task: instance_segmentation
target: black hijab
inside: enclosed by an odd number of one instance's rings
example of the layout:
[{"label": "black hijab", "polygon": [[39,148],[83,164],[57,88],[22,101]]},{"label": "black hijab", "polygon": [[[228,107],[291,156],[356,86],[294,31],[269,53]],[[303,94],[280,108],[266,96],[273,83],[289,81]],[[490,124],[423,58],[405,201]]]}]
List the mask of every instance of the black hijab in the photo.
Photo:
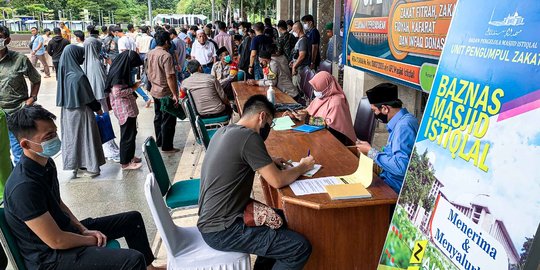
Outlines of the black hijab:
[{"label": "black hijab", "polygon": [[74,45],[68,45],[64,50],[61,56],[57,73],[57,106],[70,109],[79,108],[95,100],[95,97],[88,79],[80,66],[83,64],[85,51],[84,48]]},{"label": "black hijab", "polygon": [[117,56],[112,63],[107,77],[106,83],[105,92],[110,93],[113,86],[116,85],[126,85],[130,87],[135,83],[132,80],[132,69],[139,66],[144,65],[138,54],[134,51],[130,50],[126,50]]}]

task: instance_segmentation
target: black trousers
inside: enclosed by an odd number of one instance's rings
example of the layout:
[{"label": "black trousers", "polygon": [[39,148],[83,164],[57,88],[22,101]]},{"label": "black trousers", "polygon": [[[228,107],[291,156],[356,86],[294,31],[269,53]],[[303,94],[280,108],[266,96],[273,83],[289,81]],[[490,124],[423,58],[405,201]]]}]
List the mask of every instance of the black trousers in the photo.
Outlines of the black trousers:
[{"label": "black trousers", "polygon": [[161,103],[158,98],[154,98],[154,109],[155,113],[154,122],[154,127],[156,138],[156,142],[157,146],[162,148],[163,151],[168,151],[173,149],[173,143],[175,131],[176,123],[176,117],[168,113],[161,111]]},{"label": "black trousers", "polygon": [[51,265],[45,266],[45,269],[58,270],[64,269],[93,270],[105,270],[114,269],[129,270],[134,269],[139,270],[145,270],[147,266],[153,262],[154,258],[152,251],[149,245],[148,239],[141,213],[134,211],[109,216],[82,220],[81,223],[90,230],[96,230],[100,231],[107,236],[107,239],[115,239],[124,237],[130,249],[113,249],[94,246],[90,247],[82,247],[65,250],[57,250],[57,261]]},{"label": "black trousers", "polygon": [[258,256],[254,266],[254,270],[264,270],[268,269],[279,270],[301,270],[311,255],[312,247],[308,240],[298,233],[287,229],[285,225],[276,230],[270,228],[266,226],[253,227],[249,227],[244,224],[243,219],[238,218],[230,227],[222,231],[207,233],[201,233],[204,240],[209,246],[217,250],[250,253]]},{"label": "black trousers", "polygon": [[136,146],[137,124],[137,117],[128,117],[125,123],[120,126],[121,131],[120,146],[120,164],[125,165],[129,164],[134,157]]}]

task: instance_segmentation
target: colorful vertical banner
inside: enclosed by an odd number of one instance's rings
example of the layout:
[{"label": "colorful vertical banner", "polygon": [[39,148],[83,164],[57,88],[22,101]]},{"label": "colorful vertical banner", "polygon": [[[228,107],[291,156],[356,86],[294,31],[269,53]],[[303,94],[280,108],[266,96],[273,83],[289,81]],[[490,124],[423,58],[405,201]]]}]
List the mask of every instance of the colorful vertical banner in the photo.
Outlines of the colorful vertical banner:
[{"label": "colorful vertical banner", "polygon": [[408,86],[428,92],[430,91],[439,58],[445,42],[447,33],[453,14],[456,0],[422,0],[418,1],[396,0],[345,0],[346,41],[344,45],[347,65],[374,73]]},{"label": "colorful vertical banner", "polygon": [[540,161],[540,35],[540,6],[536,0],[513,0],[503,1],[479,0],[471,1],[461,0],[458,4],[448,33],[405,179],[382,253],[378,270],[399,269],[492,270],[525,269],[540,221],[540,175],[538,168]]}]

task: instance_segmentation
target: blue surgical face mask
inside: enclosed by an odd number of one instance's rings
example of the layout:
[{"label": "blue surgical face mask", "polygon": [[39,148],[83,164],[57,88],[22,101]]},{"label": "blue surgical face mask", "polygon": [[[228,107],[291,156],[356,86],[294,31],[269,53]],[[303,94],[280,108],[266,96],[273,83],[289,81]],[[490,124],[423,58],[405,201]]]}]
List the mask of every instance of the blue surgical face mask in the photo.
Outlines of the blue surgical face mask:
[{"label": "blue surgical face mask", "polygon": [[230,55],[228,55],[224,57],[224,60],[226,64],[231,63],[232,59]]},{"label": "blue surgical face mask", "polygon": [[41,156],[46,158],[50,158],[57,154],[60,151],[61,147],[61,142],[57,135],[56,137],[53,138],[49,140],[39,143],[33,142],[29,140],[28,141],[32,142],[32,143],[41,145],[42,149],[43,149],[42,152],[37,152],[33,150],[35,153]]}]

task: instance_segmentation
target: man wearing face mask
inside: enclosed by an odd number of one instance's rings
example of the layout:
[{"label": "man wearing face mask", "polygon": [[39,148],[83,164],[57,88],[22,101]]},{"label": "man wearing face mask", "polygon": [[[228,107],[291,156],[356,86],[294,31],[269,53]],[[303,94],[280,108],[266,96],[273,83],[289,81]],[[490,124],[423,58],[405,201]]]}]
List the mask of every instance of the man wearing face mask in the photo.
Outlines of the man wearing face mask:
[{"label": "man wearing face mask", "polygon": [[[9,28],[0,25],[0,109],[4,110],[8,116],[13,113],[19,110],[26,105],[30,105],[37,101],[37,97],[40,87],[41,81],[41,77],[39,73],[33,66],[31,62],[25,55],[12,50],[8,50],[7,46],[11,41]],[[9,137],[14,164],[18,163],[19,158],[22,153],[22,150],[17,140],[10,130]],[[31,84],[30,94],[25,78],[27,76]]]},{"label": "man wearing face mask", "polygon": [[248,22],[241,22],[239,29],[239,34],[243,36],[242,41],[238,49],[239,58],[238,63],[238,68],[246,72],[246,74],[249,78],[253,78],[252,74],[247,73],[250,63],[250,56],[251,52],[250,48],[252,39],[249,34],[249,30],[251,29],[251,24]]},{"label": "man wearing face mask", "polygon": [[311,254],[311,246],[307,239],[297,233],[286,228],[272,229],[267,226],[246,226],[243,220],[244,210],[251,200],[250,196],[256,171],[265,179],[268,184],[277,189],[284,187],[295,181],[299,176],[313,167],[315,161],[312,156],[302,158],[298,167],[285,166],[283,170],[278,169],[286,162],[283,158],[272,158],[268,153],[264,142],[270,131],[275,112],[274,106],[263,95],[256,95],[249,98],[245,105],[241,119],[235,124],[231,124],[218,130],[211,140],[202,165],[198,228],[207,244],[216,250],[242,252],[258,255],[254,269],[302,269]]},{"label": "man wearing face mask", "polygon": [[[19,163],[14,169],[7,182],[4,195],[5,218],[18,244],[27,269],[93,269],[133,269],[144,270],[163,269],[152,266],[154,258],[148,239],[141,214],[135,211],[97,218],[90,218],[79,221],[61,199],[56,166],[52,158],[61,150],[61,142],[58,137],[57,128],[54,122],[56,118],[53,114],[38,105],[25,107],[12,115],[8,123],[10,128],[18,139],[24,152]],[[130,249],[112,249],[106,247],[107,240],[115,239],[125,237]]]},{"label": "man wearing face mask", "polygon": [[173,147],[173,143],[176,123],[176,117],[168,113],[161,110],[161,103],[160,99],[171,98],[178,105],[178,90],[176,74],[173,58],[169,51],[171,44],[170,34],[165,31],[158,31],[154,37],[157,47],[148,53],[146,67],[148,79],[151,85],[150,91],[155,103],[154,108],[155,113],[154,122],[154,126],[156,137],[156,144],[161,147],[163,152],[168,153],[172,153],[181,151]]},{"label": "man wearing face mask", "polygon": [[319,50],[321,39],[319,30],[315,26],[314,16],[308,14],[302,17],[301,19],[305,33],[310,42],[311,46],[311,54],[310,52],[311,60],[310,69],[316,70],[321,60],[320,50]]},{"label": "man wearing face mask", "polygon": [[191,76],[184,80],[181,87],[187,92],[191,93],[195,105],[195,109],[202,118],[211,118],[223,116],[230,116],[232,112],[229,101],[219,81],[212,75],[203,73],[203,70],[200,64],[197,60],[190,60],[187,65],[187,69]]},{"label": "man wearing face mask", "polygon": [[219,60],[213,65],[212,70],[210,74],[216,78],[219,82],[222,88],[226,94],[229,100],[234,100],[234,95],[232,89],[231,82],[234,80],[235,76],[231,75],[231,69],[232,57],[228,51],[225,47],[221,47],[217,52]]},{"label": "man wearing face mask", "polygon": [[[288,69],[286,57],[282,55],[273,55],[268,51],[261,51],[259,55],[259,60],[260,64],[263,69],[264,79],[258,81],[250,80],[247,81],[247,84],[252,85],[267,86],[271,84],[290,96],[294,99],[298,101],[300,100],[298,89],[294,86],[292,82],[290,70]],[[275,51],[275,46],[271,46],[270,49]]]},{"label": "man wearing face mask", "polygon": [[387,124],[387,128],[389,135],[387,145],[381,150],[376,149],[367,142],[363,141],[358,141],[356,145],[359,152],[364,153],[374,160],[377,165],[382,169],[380,176],[396,193],[399,193],[402,185],[418,129],[418,120],[404,108],[402,108],[402,101],[398,99],[398,89],[396,85],[389,83],[382,83],[367,91],[366,93],[375,117],[381,122]]}]

